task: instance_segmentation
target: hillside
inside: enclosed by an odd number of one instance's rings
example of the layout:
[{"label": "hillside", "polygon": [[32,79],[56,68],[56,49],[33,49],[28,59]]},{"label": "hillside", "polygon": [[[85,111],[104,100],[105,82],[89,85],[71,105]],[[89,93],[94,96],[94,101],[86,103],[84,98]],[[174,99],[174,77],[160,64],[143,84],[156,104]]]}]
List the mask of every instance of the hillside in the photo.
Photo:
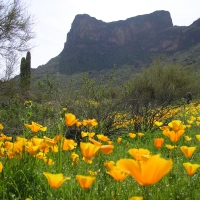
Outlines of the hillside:
[{"label": "hillside", "polygon": [[114,22],[107,23],[85,14],[76,16],[73,22],[63,49],[59,55],[51,59],[48,63],[33,70],[32,73],[33,81],[39,80],[47,74],[50,76],[56,74],[61,79],[65,79],[64,83],[72,78],[79,79],[82,72],[89,72],[91,77],[97,77],[102,74],[109,73],[109,70],[112,70],[115,64],[116,72],[121,80],[126,80],[135,72],[139,71],[143,67],[148,66],[152,61],[155,56],[165,55],[167,63],[168,61],[174,62],[178,61],[183,63],[183,65],[192,65],[196,68],[199,68],[200,57],[199,53],[200,47],[200,19],[197,20],[189,26],[173,26],[171,17],[169,11],[155,11],[155,12],[126,19]]}]

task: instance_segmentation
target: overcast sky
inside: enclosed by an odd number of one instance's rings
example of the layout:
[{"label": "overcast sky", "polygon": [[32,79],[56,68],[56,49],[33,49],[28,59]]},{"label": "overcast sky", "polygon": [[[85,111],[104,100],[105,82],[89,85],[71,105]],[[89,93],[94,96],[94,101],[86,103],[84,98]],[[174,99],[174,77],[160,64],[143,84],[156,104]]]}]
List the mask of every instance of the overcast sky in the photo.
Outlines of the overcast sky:
[{"label": "overcast sky", "polygon": [[199,10],[200,6],[200,0],[24,0],[27,5],[29,13],[33,15],[36,22],[35,27],[36,38],[33,41],[35,48],[31,50],[32,62],[32,68],[36,68],[40,65],[46,64],[50,59],[57,56],[63,49],[67,34],[70,30],[72,22],[77,14],[89,14],[89,15],[105,22],[108,22],[122,20],[139,15],[148,14],[158,10],[165,10],[170,12],[172,19],[174,25],[183,26],[188,26],[194,21],[200,18],[200,14]]}]

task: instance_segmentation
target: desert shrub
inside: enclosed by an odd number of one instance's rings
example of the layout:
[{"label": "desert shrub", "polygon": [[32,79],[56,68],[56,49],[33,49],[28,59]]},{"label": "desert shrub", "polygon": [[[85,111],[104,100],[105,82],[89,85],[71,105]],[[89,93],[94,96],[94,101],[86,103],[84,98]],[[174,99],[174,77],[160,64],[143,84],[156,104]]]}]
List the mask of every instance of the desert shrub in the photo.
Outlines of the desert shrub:
[{"label": "desert shrub", "polygon": [[[173,63],[163,64],[160,60],[156,59],[149,68],[143,68],[142,72],[135,75],[125,86],[124,101],[129,107],[129,112],[132,116],[135,121],[138,121],[138,118],[143,118],[144,124],[149,127],[145,127],[145,130],[152,127],[153,118],[160,116],[161,117],[166,110],[167,106],[174,104],[176,108],[176,105],[173,103],[183,104],[187,101],[182,101],[188,91],[192,93],[198,91],[199,87],[196,79],[196,75],[195,71],[191,68],[181,66],[179,63]],[[135,130],[139,132],[142,128],[142,124],[139,122],[135,123]],[[152,109],[155,111],[152,113]]]},{"label": "desert shrub", "polygon": [[87,119],[91,119],[95,118],[99,122],[100,122],[97,128],[99,131],[103,131],[106,134],[111,134],[114,130],[114,123],[115,117],[119,112],[123,110],[122,103],[120,97],[121,97],[120,93],[119,88],[115,87],[113,90],[112,86],[115,80],[113,78],[112,74],[108,77],[102,77],[98,80],[93,78],[89,78],[88,72],[87,73],[82,74],[82,81],[79,88],[73,88],[73,84],[67,89],[66,95],[62,102],[62,106],[67,108],[67,111],[74,113],[77,117],[78,115],[80,120]]},{"label": "desert shrub", "polygon": [[14,136],[22,134],[25,129],[24,124],[25,123],[31,123],[31,121],[38,122],[36,123],[49,125],[51,127],[55,122],[56,124],[57,116],[56,112],[54,108],[54,107],[51,102],[42,104],[35,102],[31,101],[27,101],[21,102],[20,97],[16,97],[12,99],[12,103],[0,109],[0,120],[5,126],[4,133]]}]

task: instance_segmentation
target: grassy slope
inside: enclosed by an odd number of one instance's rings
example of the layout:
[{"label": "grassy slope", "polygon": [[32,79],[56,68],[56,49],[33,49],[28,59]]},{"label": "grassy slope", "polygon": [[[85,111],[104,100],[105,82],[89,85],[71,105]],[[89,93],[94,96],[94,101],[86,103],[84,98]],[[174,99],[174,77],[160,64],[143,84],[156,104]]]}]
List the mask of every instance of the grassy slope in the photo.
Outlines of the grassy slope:
[{"label": "grassy slope", "polygon": [[[54,76],[59,83],[59,85],[68,85],[73,79],[73,83],[78,86],[81,82],[82,78],[82,73],[76,73],[71,75],[63,74],[58,73],[58,68],[59,56],[54,58],[53,58],[46,64],[37,68],[32,71],[32,84],[34,85],[37,81],[42,80],[43,80],[46,75],[50,77]],[[200,44],[191,47],[187,50],[184,50],[176,52],[170,56],[167,56],[165,59],[166,62],[171,62],[175,61],[176,62],[180,62],[185,66],[191,65],[195,67],[195,69],[199,69],[200,63]],[[127,80],[135,74],[141,70],[141,68],[126,64],[125,64],[121,66],[116,66],[114,71],[115,77],[118,81],[119,84],[121,84]],[[99,71],[95,70],[87,72],[89,73],[89,78],[96,78],[98,79],[103,76],[108,77],[111,73],[114,67],[111,69],[106,69]]]}]

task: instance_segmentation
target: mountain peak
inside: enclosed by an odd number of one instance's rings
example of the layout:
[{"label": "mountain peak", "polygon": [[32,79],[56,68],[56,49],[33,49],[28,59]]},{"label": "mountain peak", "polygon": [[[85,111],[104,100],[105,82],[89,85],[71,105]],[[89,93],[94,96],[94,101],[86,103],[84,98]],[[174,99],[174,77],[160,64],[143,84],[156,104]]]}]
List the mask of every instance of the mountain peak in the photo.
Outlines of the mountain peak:
[{"label": "mountain peak", "polygon": [[171,15],[168,11],[160,10],[149,14],[140,15],[126,19],[107,23],[97,19],[87,14],[80,14],[76,15],[74,20],[73,20],[71,28],[67,35],[67,40],[62,51],[59,56],[57,68],[60,73],[72,74],[73,73],[90,71],[94,70],[111,69],[115,63],[116,66],[129,65],[139,67],[149,64],[155,55],[164,54],[172,54],[176,51],[189,48],[189,46],[197,44],[200,40],[199,20],[195,21],[190,27],[177,26],[173,26]]},{"label": "mountain peak", "polygon": [[90,16],[87,14],[80,14],[76,15],[71,27],[70,31],[67,35],[67,39],[65,48],[69,48],[70,46],[79,45],[80,47],[80,40],[85,40],[102,41],[112,43],[118,46],[124,45],[132,41],[137,40],[141,35],[146,36],[173,26],[171,17],[169,11],[156,11],[150,14],[141,15],[123,20],[112,22],[106,23],[102,21]]}]

